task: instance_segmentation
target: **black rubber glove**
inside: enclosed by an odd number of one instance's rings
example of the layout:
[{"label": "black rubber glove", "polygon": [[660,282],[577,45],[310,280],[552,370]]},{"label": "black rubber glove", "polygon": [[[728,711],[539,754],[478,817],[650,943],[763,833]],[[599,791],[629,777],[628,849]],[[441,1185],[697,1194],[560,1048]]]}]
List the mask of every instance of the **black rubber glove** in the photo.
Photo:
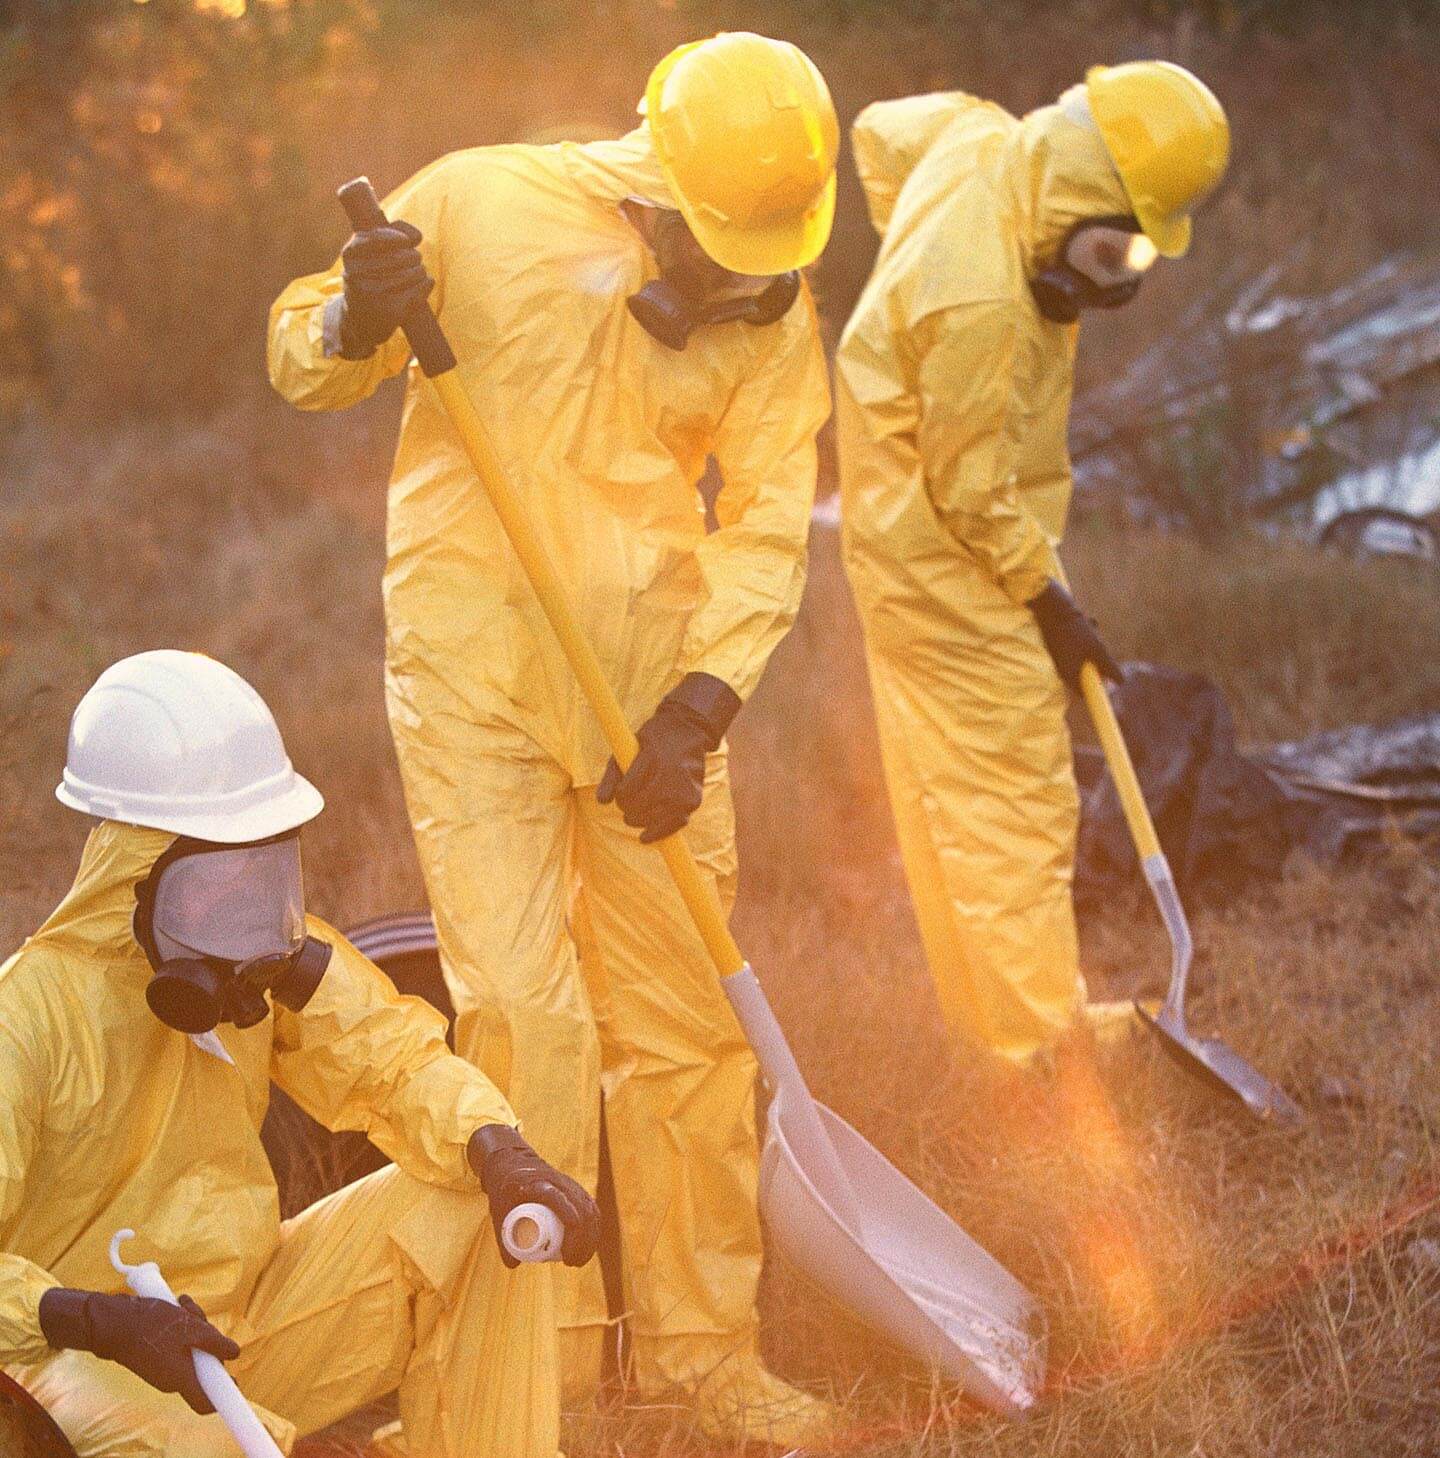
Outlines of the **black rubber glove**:
[{"label": "black rubber glove", "polygon": [[650,719],[636,732],[640,750],[624,775],[612,757],[596,791],[600,804],[617,803],[626,824],[641,831],[641,843],[650,843],[680,831],[702,801],[706,755],[718,747],[742,702],[723,680],[706,673],[690,673],[664,698]]},{"label": "black rubber glove", "polygon": [[412,225],[401,220],[385,226],[365,229],[352,235],[341,252],[344,284],[343,307],[339,333],[341,357],[354,360],[365,359],[391,337],[408,311],[428,297],[435,284],[424,268],[418,247],[423,235]]},{"label": "black rubber glove", "polygon": [[107,1294],[57,1287],[46,1292],[40,1300],[39,1315],[43,1335],[53,1348],[88,1351],[101,1358],[119,1363],[161,1392],[179,1394],[197,1414],[214,1412],[196,1377],[193,1358],[195,1348],[210,1353],[226,1362],[239,1356],[239,1346],[208,1323],[198,1303],[183,1295],[177,1308],[162,1300],[123,1294]]},{"label": "black rubber glove", "polygon": [[560,1220],[564,1229],[561,1256],[566,1266],[583,1266],[597,1253],[600,1219],[598,1206],[580,1184],[543,1161],[515,1129],[499,1124],[482,1126],[470,1138],[466,1154],[486,1193],[502,1260],[511,1269],[520,1264],[506,1251],[501,1232],[506,1216],[517,1206],[531,1201],[548,1207]]},{"label": "black rubber glove", "polygon": [[1123,679],[1123,672],[1100,638],[1093,621],[1084,614],[1067,590],[1052,579],[1044,590],[1028,603],[1035,616],[1046,648],[1063,682],[1073,690],[1079,692],[1081,670],[1086,663],[1093,663],[1103,678],[1118,682]]}]

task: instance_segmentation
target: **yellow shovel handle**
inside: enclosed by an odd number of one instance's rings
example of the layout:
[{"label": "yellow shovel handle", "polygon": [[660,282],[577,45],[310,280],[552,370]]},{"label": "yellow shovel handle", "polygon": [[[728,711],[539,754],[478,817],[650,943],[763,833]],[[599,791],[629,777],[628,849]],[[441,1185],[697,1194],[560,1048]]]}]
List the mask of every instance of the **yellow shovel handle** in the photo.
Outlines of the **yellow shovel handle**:
[{"label": "yellow shovel handle", "polygon": [[1162,854],[1157,834],[1116,715],[1099,672],[1093,664],[1087,662],[1081,670],[1080,686],[1120,800],[1133,839],[1142,860]]},{"label": "yellow shovel handle", "polygon": [[[1132,839],[1143,862],[1162,855],[1162,849],[1119,723],[1099,672],[1093,664],[1087,663],[1081,669],[1080,688],[1118,794]],[[1051,550],[1052,577],[1068,589],[1068,580],[1057,554]]]},{"label": "yellow shovel handle", "polygon": [[[569,663],[600,722],[618,765],[627,770],[638,751],[638,743],[589,641],[579,627],[560,576],[538,536],[461,381],[455,357],[431,308],[423,300],[401,322],[422,371],[430,380],[459,437]],[[714,887],[703,878],[681,835],[675,834],[657,843],[683,900],[722,978],[744,968],[745,960],[730,932]],[[387,219],[367,178],[358,178],[339,188],[338,196],[355,230],[385,226]]]}]

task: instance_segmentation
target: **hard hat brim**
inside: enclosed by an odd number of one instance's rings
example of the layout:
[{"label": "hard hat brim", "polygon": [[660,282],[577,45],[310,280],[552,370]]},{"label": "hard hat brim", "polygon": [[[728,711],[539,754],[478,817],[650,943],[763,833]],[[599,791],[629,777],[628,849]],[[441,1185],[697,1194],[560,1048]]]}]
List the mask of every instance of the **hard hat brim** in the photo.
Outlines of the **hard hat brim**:
[{"label": "hard hat brim", "polygon": [[1132,200],[1141,229],[1154,245],[1161,256],[1170,259],[1182,257],[1188,252],[1191,245],[1193,230],[1192,218],[1188,215],[1177,217],[1162,217]]},{"label": "hard hat brim", "polygon": [[323,795],[307,780],[296,772],[286,790],[249,807],[188,812],[178,807],[148,807],[133,798],[98,793],[67,773],[55,792],[59,802],[83,814],[172,833],[218,844],[242,844],[295,830],[316,817],[324,807]]},{"label": "hard hat brim", "polygon": [[677,205],[698,244],[713,261],[731,272],[752,276],[776,275],[807,267],[819,257],[829,240],[835,215],[837,182],[832,172],[816,205],[804,215],[767,226],[741,227],[733,223],[720,224],[687,201],[671,181],[671,189]]}]

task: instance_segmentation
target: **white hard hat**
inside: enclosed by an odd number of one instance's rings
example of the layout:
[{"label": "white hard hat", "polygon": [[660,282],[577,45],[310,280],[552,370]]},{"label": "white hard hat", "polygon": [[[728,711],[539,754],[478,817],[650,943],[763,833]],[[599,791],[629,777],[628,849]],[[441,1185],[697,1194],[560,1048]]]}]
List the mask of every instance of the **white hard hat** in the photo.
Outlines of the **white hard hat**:
[{"label": "white hard hat", "polygon": [[321,794],[293,769],[272,714],[257,692],[240,676],[220,662],[197,653],[161,649],[127,657],[108,668],[82,698],[71,719],[66,767],[56,794],[62,803],[89,815],[229,845],[263,839],[295,828],[317,816],[324,804]]}]

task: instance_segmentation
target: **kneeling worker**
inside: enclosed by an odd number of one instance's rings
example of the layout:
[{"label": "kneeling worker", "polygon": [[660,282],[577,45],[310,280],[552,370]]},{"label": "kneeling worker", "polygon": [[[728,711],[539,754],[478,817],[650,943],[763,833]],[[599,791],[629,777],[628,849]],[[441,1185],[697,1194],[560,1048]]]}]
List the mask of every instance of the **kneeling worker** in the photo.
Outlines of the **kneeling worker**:
[{"label": "kneeling worker", "polygon": [[[441,1014],[397,993],[383,974],[325,924],[304,914],[298,832],[324,802],[292,767],[271,714],[251,686],[223,665],[196,654],[162,651],[129,657],[105,672],[75,710],[60,800],[97,818],[72,889],[49,919],[0,970],[0,1364],[48,1409],[81,1458],[231,1458],[235,1446],[194,1380],[192,1347],[221,1357],[281,1447],[398,1387],[401,1423],[387,1451],[436,1458],[554,1455],[559,1440],[552,1269],[532,1264],[510,1272],[496,1237],[506,1213],[527,1200],[547,1205],[564,1225],[564,1260],[581,1265],[594,1254],[599,1217],[590,1196],[528,1147],[505,1100],[482,1073],[447,1050]],[[271,1078],[328,1129],[364,1131],[395,1162],[284,1221],[260,1134]],[[107,1259],[111,1236],[133,1226],[135,1259],[156,1259],[186,1308],[128,1295]]]}]

